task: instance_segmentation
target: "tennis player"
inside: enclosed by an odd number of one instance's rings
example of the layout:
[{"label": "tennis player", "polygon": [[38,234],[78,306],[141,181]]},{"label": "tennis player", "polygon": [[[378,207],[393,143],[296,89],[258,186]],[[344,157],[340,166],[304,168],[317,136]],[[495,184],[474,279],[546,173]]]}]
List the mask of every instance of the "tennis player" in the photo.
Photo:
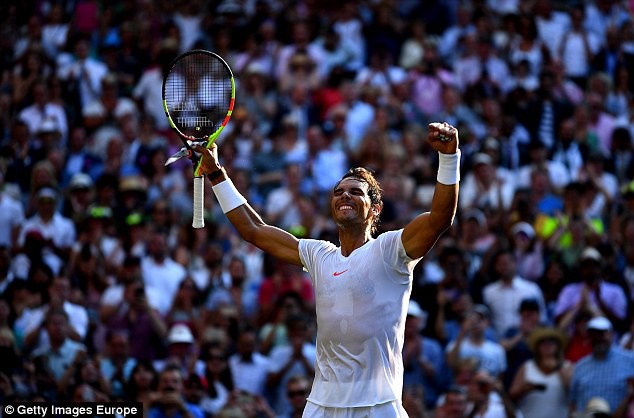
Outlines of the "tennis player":
[{"label": "tennis player", "polygon": [[460,160],[457,129],[446,123],[431,123],[428,129],[428,142],[440,154],[437,181],[430,211],[419,215],[402,229],[383,233],[374,239],[373,235],[383,206],[380,186],[372,173],[362,168],[351,169],[335,186],[331,203],[332,216],[338,227],[340,246],[321,240],[299,239],[284,230],[266,224],[237,190],[218,161],[216,145],[209,149],[197,146],[196,151],[203,154],[202,169],[213,184],[213,189],[221,207],[242,238],[275,257],[292,264],[303,266],[311,275],[316,297],[317,351],[314,381],[303,416],[307,418],[354,418],[361,417],[402,418],[408,416],[402,405],[403,370],[402,353],[405,321],[412,285],[412,272],[416,264],[433,246],[442,233],[452,224],[457,207]]}]

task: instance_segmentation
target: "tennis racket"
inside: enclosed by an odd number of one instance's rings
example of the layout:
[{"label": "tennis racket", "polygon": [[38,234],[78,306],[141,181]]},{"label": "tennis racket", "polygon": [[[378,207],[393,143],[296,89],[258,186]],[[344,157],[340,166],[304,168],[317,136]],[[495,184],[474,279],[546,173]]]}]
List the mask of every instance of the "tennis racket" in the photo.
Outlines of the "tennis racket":
[{"label": "tennis racket", "polygon": [[230,119],[234,107],[235,97],[235,84],[232,71],[226,62],[217,54],[204,50],[196,49],[179,55],[171,64],[170,69],[163,81],[162,97],[165,113],[170,125],[178,134],[184,145],[183,149],[167,160],[166,166],[184,156],[192,158],[194,170],[193,217],[192,227],[197,228],[204,228],[204,175],[201,171],[201,156],[193,151],[192,144],[200,144],[209,148],[216,140]]}]

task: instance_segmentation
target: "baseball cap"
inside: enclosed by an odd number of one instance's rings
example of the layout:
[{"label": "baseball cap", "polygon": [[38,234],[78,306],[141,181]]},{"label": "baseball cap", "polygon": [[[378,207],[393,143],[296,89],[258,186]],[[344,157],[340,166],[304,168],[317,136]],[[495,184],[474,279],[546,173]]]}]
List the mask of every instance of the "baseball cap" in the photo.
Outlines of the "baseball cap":
[{"label": "baseball cap", "polygon": [[93,182],[90,176],[84,173],[76,173],[71,179],[69,183],[69,189],[88,189],[93,187]]},{"label": "baseball cap", "polygon": [[601,262],[601,255],[598,250],[592,247],[588,247],[583,250],[583,251],[580,257],[580,261],[591,260],[598,262]]},{"label": "baseball cap", "polygon": [[586,406],[586,412],[591,413],[603,413],[610,414],[610,407],[608,403],[604,398],[598,397],[592,397],[588,402]]},{"label": "baseball cap", "polygon": [[427,314],[420,306],[416,301],[411,300],[410,299],[408,308],[407,315],[415,317],[421,319],[426,319],[427,315]]},{"label": "baseball cap", "polygon": [[513,235],[515,235],[519,233],[523,233],[524,234],[529,238],[533,238],[535,235],[535,231],[534,229],[529,223],[525,222],[518,222],[512,227],[511,231]]},{"label": "baseball cap", "polygon": [[593,329],[591,330],[608,331],[612,330],[612,324],[607,318],[600,316],[601,317],[597,317],[593,318],[588,322],[587,327],[588,330]]},{"label": "baseball cap", "polygon": [[36,195],[38,199],[51,199],[56,200],[57,198],[57,192],[52,188],[48,187],[44,187],[38,191]]},{"label": "baseball cap", "polygon": [[473,305],[472,312],[480,314],[483,317],[488,319],[490,316],[490,311],[488,307],[484,305],[480,304]]},{"label": "baseball cap", "polygon": [[194,339],[193,334],[188,326],[183,324],[176,324],[171,327],[167,337],[168,343],[173,344],[183,343],[188,344],[194,344]]}]

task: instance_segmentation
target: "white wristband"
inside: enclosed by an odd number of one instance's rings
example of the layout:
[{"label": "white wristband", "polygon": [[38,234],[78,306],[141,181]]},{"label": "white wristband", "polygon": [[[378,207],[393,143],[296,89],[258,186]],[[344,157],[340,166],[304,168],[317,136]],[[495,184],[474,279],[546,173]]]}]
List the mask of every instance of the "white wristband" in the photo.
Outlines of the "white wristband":
[{"label": "white wristband", "polygon": [[449,154],[439,153],[439,164],[437,176],[437,181],[442,184],[447,185],[452,185],[457,184],[460,180],[460,166],[461,152],[459,148],[455,154]]},{"label": "white wristband", "polygon": [[247,203],[247,201],[234,186],[230,179],[227,179],[211,187],[212,188],[221,207],[221,208],[225,214],[243,204]]}]

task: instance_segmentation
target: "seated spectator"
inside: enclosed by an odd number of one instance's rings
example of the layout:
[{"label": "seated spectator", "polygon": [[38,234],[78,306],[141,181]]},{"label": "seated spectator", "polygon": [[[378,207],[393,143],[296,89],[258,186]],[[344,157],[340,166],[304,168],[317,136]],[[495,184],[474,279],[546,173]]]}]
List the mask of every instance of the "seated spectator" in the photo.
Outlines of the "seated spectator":
[{"label": "seated spectator", "polygon": [[458,360],[462,358],[474,358],[478,359],[481,369],[485,370],[492,376],[500,376],[507,369],[506,356],[503,347],[496,342],[490,341],[485,338],[485,331],[489,323],[490,314],[488,308],[482,305],[475,305],[472,310],[463,321],[460,331],[456,339],[450,342],[446,349],[448,365],[455,371],[458,364]]},{"label": "seated spectator", "polygon": [[41,346],[32,352],[32,358],[35,365],[37,391],[48,399],[52,400],[57,399],[57,385],[70,364],[79,364],[86,355],[86,347],[82,344],[72,340],[69,336],[70,334],[70,327],[67,314],[61,307],[57,307],[47,312],[43,323],[49,338],[49,344],[45,346]]},{"label": "seated spectator", "polygon": [[167,351],[167,355],[165,359],[155,360],[153,364],[155,368],[159,373],[166,368],[171,366],[175,366],[179,367],[183,376],[188,377],[191,375],[203,376],[204,363],[198,359],[197,344],[191,329],[187,324],[177,323],[170,328],[166,339]]},{"label": "seated spectator", "polygon": [[509,390],[510,396],[517,404],[524,418],[568,418],[567,404],[568,406],[567,389],[572,371],[572,365],[563,359],[563,350],[566,344],[566,339],[563,333],[553,328],[539,327],[532,332],[528,340],[534,358],[526,361],[518,371]]},{"label": "seated spectator", "polygon": [[466,390],[462,386],[452,385],[444,396],[444,401],[436,407],[434,418],[467,418],[469,415],[469,403]]},{"label": "seated spectator", "polygon": [[106,349],[104,354],[99,360],[99,370],[104,379],[109,382],[111,393],[113,399],[123,399],[125,394],[124,392],[126,382],[130,379],[132,371],[137,366],[137,361],[129,355],[130,343],[130,337],[126,331],[122,330],[112,330],[106,338]]},{"label": "seated spectator", "polygon": [[589,321],[587,328],[592,347],[592,353],[579,361],[575,366],[570,387],[570,401],[571,411],[583,411],[590,400],[597,396],[606,399],[610,411],[615,411],[627,396],[628,386],[627,381],[631,379],[634,368],[634,355],[617,347],[613,346],[613,324],[605,317],[596,317]]},{"label": "seated spectator", "polygon": [[16,321],[15,327],[24,337],[24,344],[27,349],[32,349],[40,347],[45,347],[49,345],[49,337],[46,331],[45,318],[49,310],[60,308],[67,314],[69,323],[71,327],[69,330],[69,338],[79,342],[83,342],[87,336],[89,323],[88,313],[84,307],[69,301],[70,295],[72,290],[70,281],[65,277],[59,276],[52,280],[48,288],[48,303],[33,309],[26,309]]},{"label": "seated spectator", "polygon": [[534,299],[523,299],[519,308],[520,322],[517,327],[513,327],[508,330],[500,341],[500,343],[506,352],[508,366],[503,379],[505,387],[509,388],[518,370],[525,362],[533,357],[532,353],[529,346],[529,337],[540,323],[540,310],[539,303]]},{"label": "seated spectator", "polygon": [[204,418],[204,413],[198,406],[187,403],[184,398],[184,379],[178,366],[167,366],[159,375],[158,379],[157,396],[147,414],[148,418]]},{"label": "seated spectator", "polygon": [[288,343],[274,348],[269,355],[270,363],[266,381],[267,387],[271,391],[273,399],[272,406],[276,413],[281,414],[291,411],[285,391],[288,380],[295,375],[304,376],[312,381],[315,372],[316,352],[316,347],[309,332],[309,326],[307,318],[300,314],[289,316],[286,321],[286,328],[288,332]]},{"label": "seated spectator", "polygon": [[116,312],[110,318],[105,325],[107,330],[125,330],[130,335],[134,335],[130,345],[130,355],[139,361],[144,360],[151,361],[159,357],[163,352],[164,339],[167,334],[166,326],[157,310],[151,307],[146,296],[143,283],[137,278],[125,286],[123,301]]},{"label": "seated spectator", "polygon": [[75,242],[76,236],[76,231],[75,226],[71,220],[61,215],[56,208],[58,201],[58,192],[49,187],[45,187],[36,192],[37,202],[37,211],[35,215],[27,219],[22,226],[17,240],[17,244],[21,249],[25,244],[26,236],[33,231],[39,232],[44,240],[44,247],[42,253],[45,261],[55,274],[59,274],[64,264],[68,260],[72,246]]},{"label": "seated spectator", "polygon": [[153,402],[156,400],[159,395],[156,391],[157,386],[158,375],[150,361],[139,361],[131,371],[130,378],[126,381],[125,394],[125,400],[128,401],[143,402],[144,411],[148,411]]},{"label": "seated spectator", "polygon": [[310,391],[311,385],[311,381],[304,376],[292,376],[287,382],[285,388],[285,392],[290,409],[288,413],[280,415],[278,415],[278,418],[301,418],[306,404],[306,400]]},{"label": "seated spectator", "polygon": [[498,335],[504,335],[510,328],[518,326],[520,322],[519,309],[522,300],[529,298],[535,299],[539,303],[540,313],[540,318],[545,319],[546,315],[542,292],[538,285],[523,278],[518,275],[513,252],[507,249],[499,250],[492,258],[491,265],[497,280],[483,288],[483,300],[492,312],[492,322]]},{"label": "seated spectator", "polygon": [[544,251],[543,244],[540,238],[536,236],[534,228],[528,223],[523,221],[515,223],[511,229],[511,240],[518,276],[535,283],[543,274],[545,268],[544,263]]},{"label": "seated spectator", "polygon": [[581,281],[577,283],[572,283],[564,287],[559,296],[555,312],[556,319],[558,326],[569,324],[581,309],[589,310],[596,316],[600,315],[605,316],[612,322],[618,324],[626,318],[627,300],[624,292],[620,286],[606,281],[601,272],[602,256],[595,248],[587,247],[579,259],[579,274]]},{"label": "seated spectator", "polygon": [[226,405],[229,400],[230,394],[233,390],[234,386],[233,379],[227,361],[227,355],[221,344],[213,343],[202,348],[201,357],[205,364],[204,374],[203,377],[206,384],[206,390],[199,404],[204,413],[208,415],[214,416]]},{"label": "seated spectator", "polygon": [[424,397],[423,401],[426,408],[433,408],[442,389],[447,376],[443,353],[440,345],[436,340],[420,335],[421,331],[426,326],[427,314],[415,301],[410,300],[405,325],[405,337],[403,350],[404,376],[404,386],[405,390],[421,389]]},{"label": "seated spectator", "polygon": [[508,395],[505,391],[500,381],[494,378],[486,370],[480,370],[471,382],[468,388],[469,399],[473,404],[473,410],[469,416],[473,418],[514,418],[518,416],[514,406]]},{"label": "seated spectator", "polygon": [[286,327],[286,321],[290,316],[299,314],[304,311],[303,304],[300,296],[294,292],[288,292],[281,295],[276,304],[275,308],[271,314],[271,319],[262,326],[259,331],[260,347],[260,352],[268,356],[271,349],[288,343],[288,331]]},{"label": "seated spectator", "polygon": [[236,353],[229,358],[229,365],[235,388],[257,396],[261,396],[265,394],[266,379],[271,366],[271,361],[268,357],[257,352],[257,339],[255,330],[251,329],[244,329],[237,338],[236,349]]}]

